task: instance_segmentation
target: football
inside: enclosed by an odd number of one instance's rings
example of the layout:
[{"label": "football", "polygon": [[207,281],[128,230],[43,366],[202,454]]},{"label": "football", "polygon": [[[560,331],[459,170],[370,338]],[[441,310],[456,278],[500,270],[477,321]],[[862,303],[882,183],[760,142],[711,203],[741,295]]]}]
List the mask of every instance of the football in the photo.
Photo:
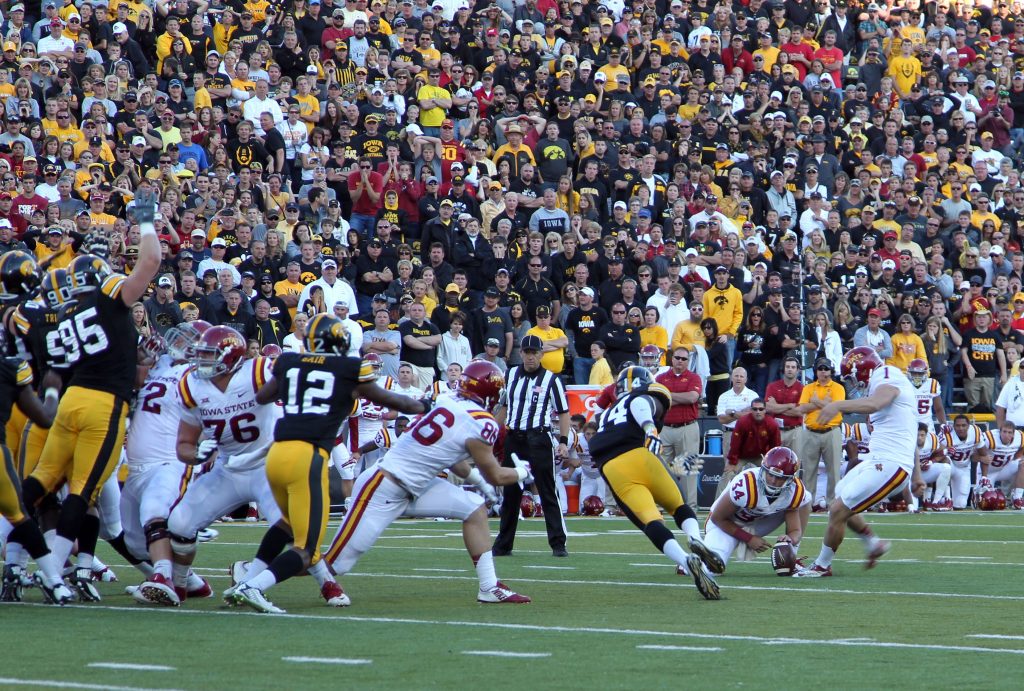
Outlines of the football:
[{"label": "football", "polygon": [[777,543],[773,548],[771,554],[771,564],[776,574],[781,577],[785,577],[792,576],[795,571],[797,559],[796,553],[792,545],[788,543]]}]

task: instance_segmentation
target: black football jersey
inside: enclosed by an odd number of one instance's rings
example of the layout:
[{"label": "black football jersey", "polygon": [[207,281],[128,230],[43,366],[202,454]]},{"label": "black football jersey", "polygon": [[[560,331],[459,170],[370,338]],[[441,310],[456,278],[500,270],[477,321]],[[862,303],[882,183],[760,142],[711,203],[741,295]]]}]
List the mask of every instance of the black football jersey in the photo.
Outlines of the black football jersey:
[{"label": "black football jersey", "polygon": [[[588,443],[593,461],[600,466],[620,455],[644,446],[645,433],[642,427],[637,423],[629,409],[630,404],[635,398],[646,395],[642,392],[632,392],[618,399],[612,407],[601,413],[598,422],[598,430]],[[661,425],[659,420],[658,424],[659,430]]]},{"label": "black football jersey", "polygon": [[33,380],[31,369],[27,362],[18,358],[0,358],[0,445],[6,444],[6,425],[10,417],[12,409],[20,394],[20,389],[31,384]]},{"label": "black football jersey", "polygon": [[357,398],[356,387],[361,383],[376,381],[376,375],[371,364],[362,362],[359,358],[311,353],[284,353],[276,359],[272,373],[278,385],[278,397],[283,403],[284,414],[275,424],[274,441],[305,441],[329,450],[333,448],[341,423],[353,412]]},{"label": "black football jersey", "polygon": [[79,301],[74,301],[62,308],[57,330],[67,364],[73,369],[69,385],[107,392],[126,400],[132,397],[136,373],[138,334],[132,322],[130,309],[121,298],[121,291],[125,276],[116,274],[107,278],[99,288]]},{"label": "black football jersey", "polygon": [[21,305],[12,319],[20,342],[20,347],[29,359],[29,363],[37,380],[50,368],[62,369],[67,367],[66,352],[57,328],[59,320],[59,312],[35,300]]}]

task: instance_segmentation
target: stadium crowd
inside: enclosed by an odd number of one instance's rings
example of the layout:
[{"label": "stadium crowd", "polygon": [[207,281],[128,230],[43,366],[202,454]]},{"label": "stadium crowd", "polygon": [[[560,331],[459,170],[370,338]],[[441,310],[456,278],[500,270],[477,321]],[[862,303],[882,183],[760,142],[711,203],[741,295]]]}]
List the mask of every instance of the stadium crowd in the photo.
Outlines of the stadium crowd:
[{"label": "stadium crowd", "polygon": [[[1024,1],[741,0],[151,0],[0,0],[0,300],[5,354],[31,357],[1,361],[3,385],[30,403],[4,425],[12,459],[37,455],[19,492],[4,492],[12,543],[25,547],[6,566],[42,559],[38,583],[55,603],[71,601],[58,569],[79,543],[73,584],[83,599],[98,599],[95,505],[107,503],[103,538],[147,575],[135,599],[161,605],[213,590],[189,569],[202,531],[237,504],[272,520],[265,543],[225,596],[273,612],[262,591],[312,565],[324,600],[341,607],[348,599],[317,557],[328,508],[326,457],[337,419],[348,421],[349,439],[330,453],[349,499],[368,483],[371,453],[402,495],[405,463],[437,486],[414,444],[459,456],[470,449],[486,475],[464,475],[493,504],[493,484],[521,489],[532,474],[554,557],[569,556],[559,514],[574,501],[600,514],[606,494],[713,600],[724,562],[702,543],[696,518],[702,418],[715,417],[723,432],[720,507],[741,483],[765,482],[765,499],[783,496],[801,516],[830,506],[838,535],[811,572],[825,576],[846,522],[867,542],[870,564],[888,550],[855,515],[896,495],[932,484],[921,505],[936,510],[962,509],[1002,482],[1004,506],[1024,510],[1024,378],[1019,367],[1024,347]],[[136,396],[135,439],[145,412],[169,442],[127,452],[129,479],[143,484],[152,468],[223,459],[193,485],[182,510],[162,505],[147,521],[124,510],[112,481],[136,381],[135,348],[150,357],[147,382],[181,404],[179,426],[146,393]],[[461,495],[445,511],[477,527],[467,547],[480,576],[480,602],[528,602],[497,580],[490,557],[511,554],[521,503],[505,502],[493,548],[481,503]],[[398,412],[425,415],[451,389],[474,436],[446,442],[445,427],[421,416],[403,443]],[[381,520],[351,540],[360,511],[352,511],[328,555],[346,573],[386,526]],[[684,553],[650,502],[630,503],[637,458],[689,543]],[[277,381],[288,375],[288,401],[266,480],[256,440],[270,437]],[[570,415],[567,384],[602,386],[600,421]],[[898,468],[870,462],[872,425],[842,416],[873,412],[879,440],[906,446]],[[312,498],[289,509],[302,530],[290,535],[273,517],[290,482]],[[258,413],[204,418],[228,393],[244,397]],[[57,517],[47,540],[22,510],[22,500]],[[316,366],[285,351],[363,356]],[[19,599],[23,573],[5,568],[3,599]],[[285,478],[295,467],[292,441],[311,453],[307,475]],[[902,413],[913,408],[919,425],[914,457]],[[858,403],[837,379],[850,383],[876,392]],[[984,430],[963,414],[994,415],[997,429]],[[729,530],[727,536],[766,549],[762,537]],[[69,493],[59,507],[49,499],[67,474]],[[233,484],[235,471],[250,473],[259,489]],[[509,450],[504,469],[491,462],[495,445]],[[157,489],[179,489],[178,477],[160,476]],[[220,506],[203,494],[223,479]],[[61,368],[69,385],[57,406]],[[867,480],[871,468],[892,480]]]},{"label": "stadium crowd", "polygon": [[751,389],[763,397],[791,353],[808,372],[821,356],[837,367],[843,351],[866,343],[904,371],[913,359],[925,359],[949,410],[961,385],[972,412],[991,412],[999,386],[1015,374],[1024,344],[1021,148],[1024,143],[1024,16],[1019,3],[787,1],[737,3],[681,0],[642,2],[407,0],[167,1],[2,3],[0,74],[0,251],[28,249],[52,269],[87,251],[106,256],[116,270],[131,273],[140,238],[126,219],[136,190],[147,185],[159,193],[162,266],[149,294],[133,311],[143,335],[198,318],[237,328],[253,346],[296,346],[309,315],[332,312],[350,326],[353,352],[377,352],[391,377],[407,362],[420,389],[480,355],[509,367],[522,361],[517,346],[528,332],[544,340],[544,366],[576,384],[608,384],[623,362],[637,362],[642,346],[657,345],[664,365],[677,345],[690,349],[712,415],[736,364],[747,369]]}]

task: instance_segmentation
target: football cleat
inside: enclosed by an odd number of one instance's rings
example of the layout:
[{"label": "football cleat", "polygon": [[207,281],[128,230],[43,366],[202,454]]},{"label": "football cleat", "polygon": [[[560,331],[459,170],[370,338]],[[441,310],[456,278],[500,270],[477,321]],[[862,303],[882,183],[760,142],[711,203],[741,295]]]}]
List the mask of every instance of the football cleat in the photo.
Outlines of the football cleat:
[{"label": "football cleat", "polygon": [[350,599],[344,592],[340,584],[334,581],[329,581],[324,583],[321,589],[321,595],[329,606],[336,607],[343,607],[348,606],[352,603]]},{"label": "football cleat", "polygon": [[197,536],[197,542],[203,543],[211,541],[215,539],[219,536],[219,531],[211,528],[206,528],[198,531]]},{"label": "football cleat", "polygon": [[257,508],[253,506],[248,506],[245,522],[256,522],[259,520],[259,516]]},{"label": "football cleat", "polygon": [[118,579],[115,573],[107,566],[103,566],[100,568],[92,568],[92,579],[96,582],[117,582]]},{"label": "football cleat", "polygon": [[242,584],[233,591],[232,598],[236,604],[242,604],[247,605],[257,612],[272,614],[282,614],[286,611],[277,607],[267,599],[262,591],[252,585],[246,584]]},{"label": "football cleat", "polygon": [[865,569],[872,569],[883,556],[891,550],[891,543],[884,540],[879,540],[874,548],[867,551],[867,560],[865,563]]},{"label": "football cleat", "polygon": [[70,585],[77,593],[80,601],[85,602],[98,602],[102,599],[99,592],[92,583],[92,571],[88,568],[75,568],[74,573],[68,578]]},{"label": "football cleat", "polygon": [[249,561],[240,560],[232,563],[229,569],[229,574],[231,581],[231,585],[235,586],[239,584],[244,580],[250,565]]},{"label": "football cleat", "polygon": [[1012,508],[1015,510],[1024,510],[1024,498],[1019,497],[1012,500]]},{"label": "football cleat", "polygon": [[198,587],[187,589],[187,598],[196,599],[204,599],[213,597],[213,590],[209,583],[206,579],[201,579],[202,583],[203,584]]},{"label": "football cleat", "polygon": [[703,597],[708,600],[720,600],[720,595],[719,586],[710,574],[705,571],[701,557],[696,554],[690,554],[686,560],[686,566],[694,580],[695,586]]},{"label": "football cleat", "polygon": [[61,582],[52,587],[46,586],[42,573],[35,573],[35,583],[42,593],[45,602],[62,606],[72,603],[75,599],[75,595],[68,586]]},{"label": "football cleat", "polygon": [[720,556],[715,552],[706,546],[702,540],[691,536],[688,540],[690,551],[699,556],[701,560],[713,574],[719,575],[725,572],[725,565]]},{"label": "football cleat", "polygon": [[822,567],[815,563],[808,568],[802,568],[796,571],[793,575],[794,578],[809,578],[832,577],[832,572],[831,567]]},{"label": "football cleat", "polygon": [[478,593],[477,601],[481,603],[497,603],[520,604],[530,603],[532,600],[528,597],[515,592],[510,589],[499,580],[494,587],[488,590],[480,590]]},{"label": "football cleat", "polygon": [[21,581],[21,567],[12,565],[5,565],[3,572],[2,588],[0,586],[0,602],[18,602],[22,601],[22,597],[23,589]]},{"label": "football cleat", "polygon": [[161,574],[157,573],[140,585],[137,594],[132,596],[137,600],[141,599],[148,604],[172,607],[180,606],[181,600],[170,580]]}]

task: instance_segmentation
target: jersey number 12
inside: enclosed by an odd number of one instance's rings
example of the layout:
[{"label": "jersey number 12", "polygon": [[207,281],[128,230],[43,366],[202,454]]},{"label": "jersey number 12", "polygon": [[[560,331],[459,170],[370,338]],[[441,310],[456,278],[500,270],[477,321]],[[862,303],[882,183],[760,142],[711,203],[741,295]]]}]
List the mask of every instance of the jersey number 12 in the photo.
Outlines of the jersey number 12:
[{"label": "jersey number 12", "polygon": [[287,399],[284,407],[286,414],[326,415],[330,409],[329,402],[334,389],[335,378],[333,373],[322,371],[309,371],[303,372],[298,369],[289,369],[285,376],[288,384]]}]

